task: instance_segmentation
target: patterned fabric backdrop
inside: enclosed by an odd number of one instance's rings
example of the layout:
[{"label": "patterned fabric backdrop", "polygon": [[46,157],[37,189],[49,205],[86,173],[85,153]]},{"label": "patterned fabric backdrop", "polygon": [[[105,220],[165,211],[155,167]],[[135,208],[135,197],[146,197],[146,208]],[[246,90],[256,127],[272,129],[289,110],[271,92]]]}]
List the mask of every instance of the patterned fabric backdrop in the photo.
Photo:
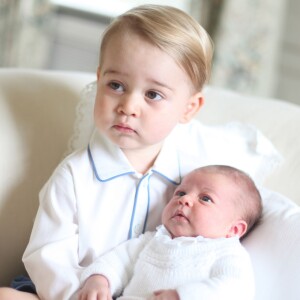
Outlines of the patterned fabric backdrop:
[{"label": "patterned fabric backdrop", "polygon": [[[278,71],[277,57],[280,50],[280,40],[283,36],[282,25],[284,20],[286,0],[186,0],[190,5],[192,15],[200,21],[212,36],[215,44],[215,53],[212,73],[211,84],[236,90],[242,92],[264,96],[272,96],[276,83]],[[55,32],[53,12],[50,0],[0,0],[0,67],[18,67],[47,68],[53,51]]]},{"label": "patterned fabric backdrop", "polygon": [[224,0],[223,7],[220,18],[217,31],[214,37],[215,45],[215,56],[211,80],[211,84],[223,87],[227,87],[238,91],[256,95],[267,96],[272,96],[276,84],[277,62],[277,57],[280,50],[280,40],[283,35],[282,26],[284,20],[286,0],[244,0],[240,1],[236,0]]},{"label": "patterned fabric backdrop", "polygon": [[0,67],[26,67],[41,68],[46,64],[50,47],[50,42],[48,38],[52,20],[51,15],[51,7],[47,0],[0,0]]}]

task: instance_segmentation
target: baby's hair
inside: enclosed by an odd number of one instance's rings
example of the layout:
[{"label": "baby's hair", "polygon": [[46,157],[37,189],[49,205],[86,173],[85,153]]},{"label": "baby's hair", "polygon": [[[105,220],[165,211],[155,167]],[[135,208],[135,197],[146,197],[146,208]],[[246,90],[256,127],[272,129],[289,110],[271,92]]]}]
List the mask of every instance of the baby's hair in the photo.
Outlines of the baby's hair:
[{"label": "baby's hair", "polygon": [[254,226],[260,220],[262,213],[262,201],[260,193],[256,186],[254,182],[249,175],[242,171],[233,167],[225,165],[209,165],[202,167],[198,168],[194,171],[198,172],[217,173],[226,176],[231,179],[234,184],[235,182],[238,191],[237,198],[233,200],[238,207],[241,208],[242,216],[244,220],[247,224],[247,232],[242,236],[244,237]]},{"label": "baby's hair", "polygon": [[101,44],[100,55],[100,69],[103,62],[103,55],[108,42],[113,35],[118,34],[136,34],[148,42],[157,47],[172,57],[177,63],[188,74],[197,92],[201,91],[204,84],[209,80],[213,47],[210,37],[202,26],[193,18],[184,12],[174,7],[169,6],[151,5],[143,5],[134,8],[114,19],[104,32]]}]

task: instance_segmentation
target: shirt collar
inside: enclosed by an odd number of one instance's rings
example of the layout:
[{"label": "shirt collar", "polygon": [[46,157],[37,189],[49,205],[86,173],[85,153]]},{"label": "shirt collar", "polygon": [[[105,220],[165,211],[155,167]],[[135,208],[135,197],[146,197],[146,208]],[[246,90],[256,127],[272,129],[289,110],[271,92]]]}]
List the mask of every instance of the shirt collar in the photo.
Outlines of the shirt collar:
[{"label": "shirt collar", "polygon": [[100,181],[107,181],[123,175],[134,174],[135,172],[125,156],[121,149],[112,143],[105,137],[98,132],[98,130],[95,130],[91,138],[88,148],[89,157],[91,161],[92,165],[96,178]]},{"label": "shirt collar", "polygon": [[[137,174],[120,148],[112,143],[105,137],[95,130],[91,138],[88,148],[88,152],[96,178],[100,181],[107,181],[123,175]],[[166,139],[160,152],[153,166],[149,171],[150,173],[154,173],[166,179],[174,184],[179,184],[181,181],[181,175],[180,164],[178,156],[178,153],[175,141],[172,135]]]}]

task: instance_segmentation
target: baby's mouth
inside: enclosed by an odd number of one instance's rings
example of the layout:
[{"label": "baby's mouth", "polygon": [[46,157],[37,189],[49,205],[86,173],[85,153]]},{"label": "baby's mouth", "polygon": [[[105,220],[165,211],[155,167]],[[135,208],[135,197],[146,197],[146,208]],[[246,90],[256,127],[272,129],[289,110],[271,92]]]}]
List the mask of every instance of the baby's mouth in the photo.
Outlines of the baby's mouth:
[{"label": "baby's mouth", "polygon": [[173,217],[176,221],[183,222],[189,222],[189,220],[187,216],[181,211],[176,211],[176,212]]}]

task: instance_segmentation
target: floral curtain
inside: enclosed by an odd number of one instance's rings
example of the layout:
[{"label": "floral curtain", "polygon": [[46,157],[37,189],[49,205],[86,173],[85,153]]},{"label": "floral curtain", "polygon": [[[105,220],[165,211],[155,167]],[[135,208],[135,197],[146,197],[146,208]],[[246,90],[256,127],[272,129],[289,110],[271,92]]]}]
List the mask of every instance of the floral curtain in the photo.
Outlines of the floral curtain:
[{"label": "floral curtain", "polygon": [[215,48],[215,55],[211,80],[211,84],[236,90],[242,92],[264,96],[272,96],[276,85],[276,76],[278,65],[278,56],[280,52],[281,40],[284,34],[282,31],[285,13],[286,4],[286,0],[244,0],[240,1],[236,0],[224,0],[223,7],[220,16],[219,22],[214,36]]}]

